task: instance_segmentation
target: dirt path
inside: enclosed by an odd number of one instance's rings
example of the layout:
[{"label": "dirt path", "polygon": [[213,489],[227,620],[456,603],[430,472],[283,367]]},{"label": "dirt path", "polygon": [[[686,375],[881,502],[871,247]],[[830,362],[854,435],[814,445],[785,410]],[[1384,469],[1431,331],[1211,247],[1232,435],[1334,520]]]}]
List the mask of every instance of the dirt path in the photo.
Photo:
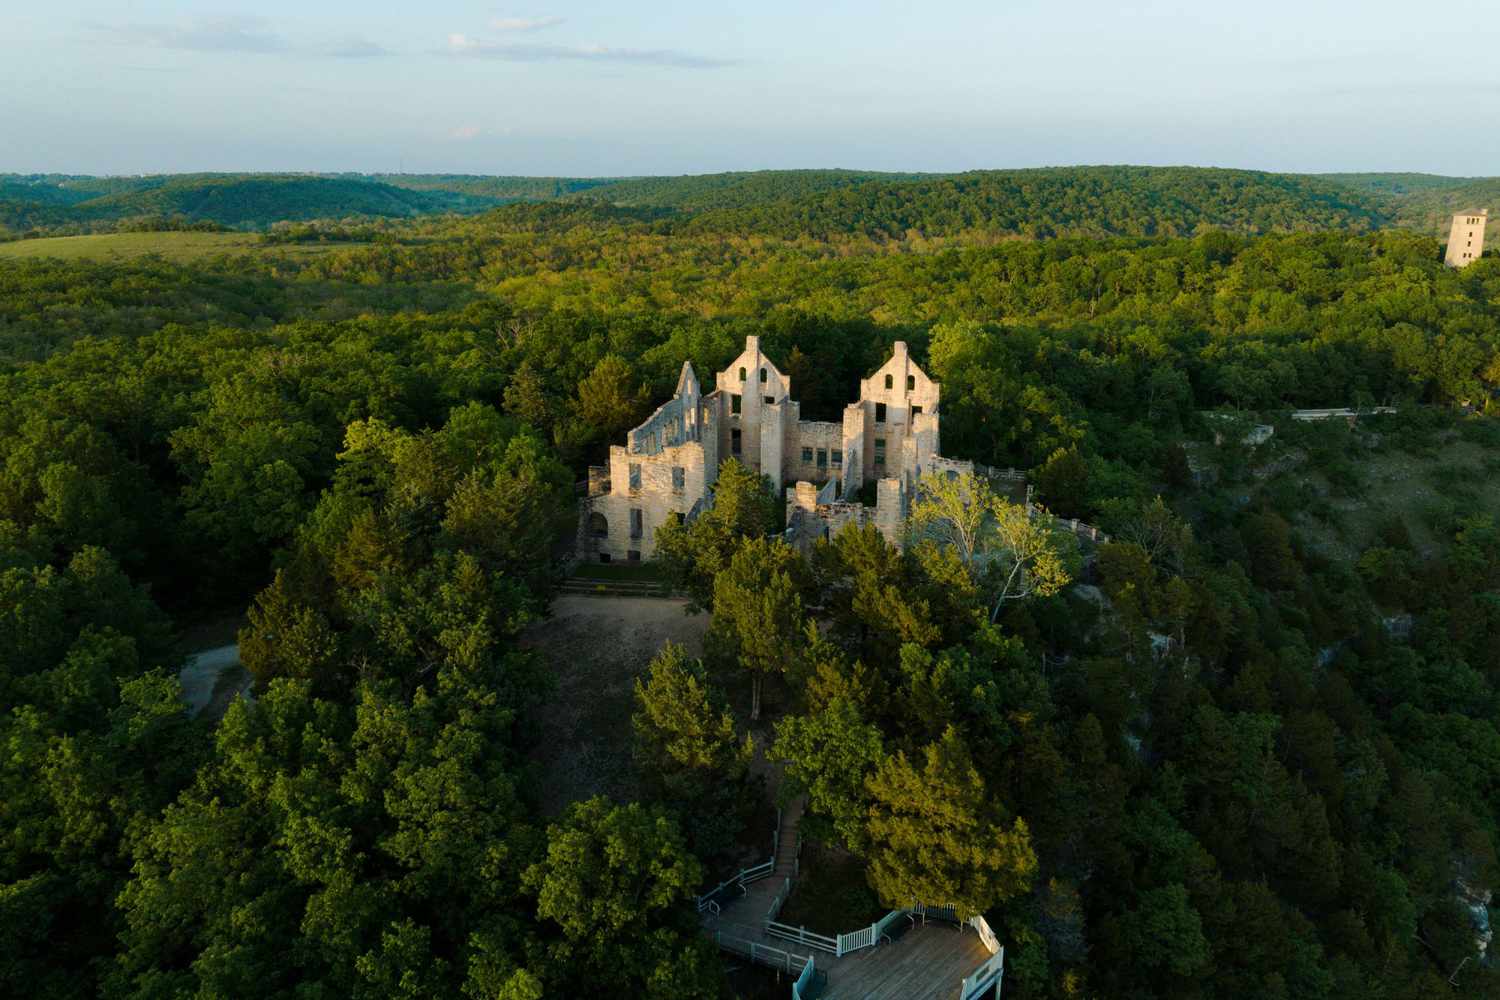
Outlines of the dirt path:
[{"label": "dirt path", "polygon": [[690,656],[701,656],[703,636],[709,623],[708,614],[687,615],[685,600],[562,595],[553,602],[551,618],[530,628],[522,637],[521,646],[539,651],[549,660],[558,687],[540,713],[544,737],[531,756],[543,768],[542,803],[546,815],[557,815],[570,802],[600,793],[628,801],[637,795],[638,777],[632,755],[631,715],[634,710],[634,679],[644,674],[650,661],[668,640],[685,646]]}]

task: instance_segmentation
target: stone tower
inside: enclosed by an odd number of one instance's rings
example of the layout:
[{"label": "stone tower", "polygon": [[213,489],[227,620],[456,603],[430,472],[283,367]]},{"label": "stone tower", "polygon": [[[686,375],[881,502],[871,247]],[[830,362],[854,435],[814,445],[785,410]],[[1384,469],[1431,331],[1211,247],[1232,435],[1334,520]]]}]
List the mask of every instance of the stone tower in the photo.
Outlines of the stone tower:
[{"label": "stone tower", "polygon": [[1464,212],[1453,216],[1444,263],[1452,267],[1462,268],[1480,258],[1483,252],[1485,230],[1487,219],[1487,209],[1482,209],[1475,212]]}]

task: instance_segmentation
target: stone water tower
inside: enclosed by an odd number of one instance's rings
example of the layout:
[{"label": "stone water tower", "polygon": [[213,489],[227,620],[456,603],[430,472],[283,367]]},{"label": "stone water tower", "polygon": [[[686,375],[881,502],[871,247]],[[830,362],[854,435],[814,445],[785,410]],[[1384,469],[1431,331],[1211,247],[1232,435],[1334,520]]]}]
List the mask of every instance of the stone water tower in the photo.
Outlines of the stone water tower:
[{"label": "stone water tower", "polygon": [[1487,220],[1487,208],[1476,211],[1460,213],[1453,216],[1444,263],[1452,267],[1462,268],[1480,258],[1483,252],[1485,228]]}]

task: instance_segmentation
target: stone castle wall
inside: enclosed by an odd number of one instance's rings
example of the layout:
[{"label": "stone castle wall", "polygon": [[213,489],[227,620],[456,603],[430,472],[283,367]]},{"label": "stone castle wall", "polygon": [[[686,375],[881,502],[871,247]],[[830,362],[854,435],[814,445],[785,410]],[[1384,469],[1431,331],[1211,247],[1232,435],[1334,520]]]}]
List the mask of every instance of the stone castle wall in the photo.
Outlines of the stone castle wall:
[{"label": "stone castle wall", "polygon": [[[910,495],[919,476],[938,461],[940,388],[910,359],[906,344],[897,341],[887,362],[861,384],[860,399],[846,408],[841,422],[802,421],[798,402],[790,398],[791,380],[761,351],[758,337],[750,336],[742,353],[715,377],[715,390],[703,394],[691,365],[685,362],[674,396],[626,436],[626,444],[611,446],[608,471],[591,469],[579,534],[582,557],[602,561],[649,560],[655,551],[655,532],[669,520],[690,518],[710,505],[720,462],[732,457],[770,479],[778,492],[787,487],[789,535],[809,540],[833,532],[847,523],[874,522],[894,544],[899,544]],[[868,481],[877,481],[877,507],[867,509],[852,499]]]}]

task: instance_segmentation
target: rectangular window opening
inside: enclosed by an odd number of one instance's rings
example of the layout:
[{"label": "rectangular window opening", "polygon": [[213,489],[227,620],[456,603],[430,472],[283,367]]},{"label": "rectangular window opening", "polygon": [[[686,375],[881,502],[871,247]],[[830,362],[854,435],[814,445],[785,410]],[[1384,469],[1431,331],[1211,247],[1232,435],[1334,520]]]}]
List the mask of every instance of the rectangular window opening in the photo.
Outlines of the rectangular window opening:
[{"label": "rectangular window opening", "polygon": [[767,405],[774,405],[775,401],[774,397],[770,396],[763,396],[763,402]]},{"label": "rectangular window opening", "polygon": [[803,447],[801,450],[801,461],[805,464],[810,464],[813,460],[813,449],[809,447]]},{"label": "rectangular window opening", "polygon": [[630,538],[637,539],[643,537],[643,510],[640,508],[632,508],[630,512]]},{"label": "rectangular window opening", "polygon": [[886,404],[882,402],[877,402],[875,406],[875,419],[876,423],[882,423],[886,422],[887,412]]},{"label": "rectangular window opening", "polygon": [[685,467],[673,467],[672,472],[672,484],[674,493],[682,494],[685,489]]},{"label": "rectangular window opening", "polygon": [[831,453],[831,461],[833,467],[838,468],[842,466],[843,456],[842,450],[834,449]]},{"label": "rectangular window opening", "polygon": [[817,449],[816,456],[816,466],[821,469],[827,467],[828,457],[827,449]]},{"label": "rectangular window opening", "polygon": [[628,484],[630,490],[635,491],[641,489],[642,476],[641,465],[638,463],[629,463],[629,477]]},{"label": "rectangular window opening", "polygon": [[739,428],[731,429],[731,452],[736,455],[741,454],[741,432]]},{"label": "rectangular window opening", "polygon": [[885,450],[886,443],[884,439],[876,439],[874,443],[874,465],[882,468],[885,464],[885,459],[886,455]]},{"label": "rectangular window opening", "polygon": [[921,405],[913,405],[911,408],[911,412],[913,417],[920,415],[923,411]]},{"label": "rectangular window opening", "polygon": [[730,413],[736,416],[742,412],[742,397],[738,394],[730,394]]}]

